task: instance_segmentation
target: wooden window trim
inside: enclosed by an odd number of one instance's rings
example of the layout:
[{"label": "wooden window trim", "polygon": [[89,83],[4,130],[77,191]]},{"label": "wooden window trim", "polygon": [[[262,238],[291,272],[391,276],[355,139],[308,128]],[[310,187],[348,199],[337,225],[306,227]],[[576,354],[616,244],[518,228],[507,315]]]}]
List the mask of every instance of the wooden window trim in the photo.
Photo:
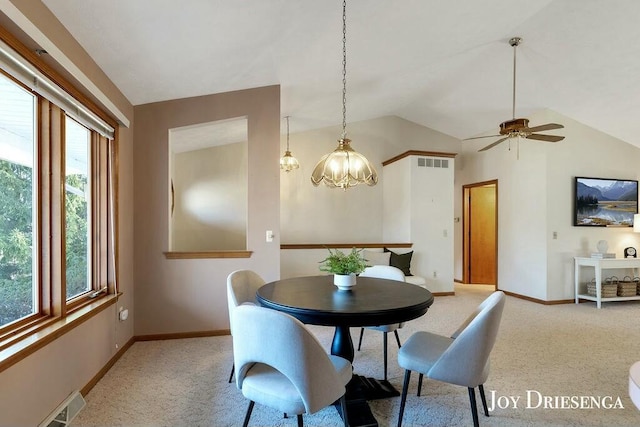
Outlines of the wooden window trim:
[{"label": "wooden window trim", "polygon": [[[38,260],[34,273],[37,289],[36,313],[0,328],[0,372],[9,367],[68,332],[115,303],[119,295],[117,285],[119,266],[117,237],[119,228],[118,211],[118,122],[40,58],[0,25],[0,39],[52,81],[114,129],[114,138],[103,151],[104,176],[102,185],[103,195],[100,207],[105,213],[101,226],[101,238],[105,243],[106,253],[101,253],[100,257],[106,257],[99,286],[106,285],[108,294],[90,298],[92,291],[67,302],[64,275],[64,210],[64,178],[62,145],[60,140],[65,112],[36,93],[36,144],[34,148],[37,152],[34,177],[37,181],[38,194],[34,204],[34,229]],[[12,76],[0,70],[14,82],[27,90],[32,91]],[[50,262],[56,258],[59,262]]]}]

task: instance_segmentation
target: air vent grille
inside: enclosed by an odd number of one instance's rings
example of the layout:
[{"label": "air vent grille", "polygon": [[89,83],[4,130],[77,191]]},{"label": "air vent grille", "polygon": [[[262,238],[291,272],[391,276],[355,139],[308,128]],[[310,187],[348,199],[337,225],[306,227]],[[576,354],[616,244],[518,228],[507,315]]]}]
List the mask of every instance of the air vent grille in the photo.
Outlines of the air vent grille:
[{"label": "air vent grille", "polygon": [[418,167],[439,168],[449,168],[449,159],[432,158],[418,157]]}]

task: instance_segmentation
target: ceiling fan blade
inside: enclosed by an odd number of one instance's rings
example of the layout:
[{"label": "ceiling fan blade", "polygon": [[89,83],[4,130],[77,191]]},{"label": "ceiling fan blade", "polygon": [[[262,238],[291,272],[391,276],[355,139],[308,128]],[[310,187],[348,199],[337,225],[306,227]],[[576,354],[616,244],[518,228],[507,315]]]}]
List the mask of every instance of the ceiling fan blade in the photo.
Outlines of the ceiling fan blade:
[{"label": "ceiling fan blade", "polygon": [[564,128],[564,126],[560,124],[552,123],[548,123],[550,124],[546,124],[529,128],[529,131],[533,132],[537,132],[542,131],[559,129]]},{"label": "ceiling fan blade", "polygon": [[499,137],[502,135],[490,135],[486,136],[482,136],[467,138],[463,139],[463,141],[479,139],[487,138],[492,137]]},{"label": "ceiling fan blade", "polygon": [[508,139],[508,137],[504,137],[483,148],[477,151],[481,152],[484,151],[485,151],[491,148]]},{"label": "ceiling fan blade", "polygon": [[525,138],[549,142],[557,142],[562,140],[566,137],[563,136],[551,135],[532,134],[528,136]]}]

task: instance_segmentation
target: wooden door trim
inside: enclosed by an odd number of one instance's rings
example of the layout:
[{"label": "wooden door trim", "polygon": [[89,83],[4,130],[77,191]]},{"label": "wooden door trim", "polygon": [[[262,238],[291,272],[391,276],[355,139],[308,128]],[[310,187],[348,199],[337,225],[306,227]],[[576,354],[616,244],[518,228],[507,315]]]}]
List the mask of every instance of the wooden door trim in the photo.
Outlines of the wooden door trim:
[{"label": "wooden door trim", "polygon": [[471,188],[493,185],[495,186],[495,238],[496,246],[495,244],[496,281],[495,286],[498,290],[498,236],[499,232],[498,227],[498,212],[499,200],[498,181],[497,179],[468,184],[462,186],[462,205],[463,209],[462,222],[462,240],[463,260],[462,283],[466,284],[470,283],[469,264],[469,255],[470,247],[468,238],[469,230],[469,196]]}]

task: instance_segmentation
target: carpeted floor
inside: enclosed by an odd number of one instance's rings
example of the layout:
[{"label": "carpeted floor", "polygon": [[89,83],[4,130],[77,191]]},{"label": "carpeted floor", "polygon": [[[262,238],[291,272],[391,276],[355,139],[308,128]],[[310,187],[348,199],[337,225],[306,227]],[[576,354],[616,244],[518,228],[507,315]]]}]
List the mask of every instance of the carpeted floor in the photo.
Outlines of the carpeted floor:
[{"label": "carpeted floor", "polygon": [[[491,375],[485,385],[489,406],[500,404],[488,418],[480,413],[480,425],[488,426],[640,426],[640,414],[628,397],[628,368],[640,358],[640,302],[605,303],[600,311],[591,303],[546,306],[507,296],[501,327],[491,360]],[[227,382],[232,362],[231,336],[135,343],[86,397],[87,405],[73,422],[72,426],[237,426],[242,424],[247,403],[234,383]],[[421,398],[416,396],[417,377],[414,373],[410,386],[403,426],[472,426],[467,389],[425,379]],[[456,296],[437,297],[427,315],[406,324],[399,332],[403,341],[419,329],[449,335],[490,292],[489,288],[457,285]],[[362,351],[355,353],[354,368],[357,374],[382,378],[382,335],[374,331],[366,331]],[[380,426],[396,426],[400,397],[369,402]],[[296,426],[295,417],[286,419],[276,411],[256,404],[250,426]],[[304,417],[306,426],[341,426],[342,422],[333,406]],[[404,373],[397,364],[395,339],[389,338],[389,380],[400,391]],[[309,326],[328,350],[333,332],[331,328]],[[588,396],[586,408],[572,408],[581,396]],[[601,404],[601,408],[593,408],[592,396]],[[352,329],[352,337],[358,337],[359,329]],[[564,395],[566,408],[560,408]]]}]

